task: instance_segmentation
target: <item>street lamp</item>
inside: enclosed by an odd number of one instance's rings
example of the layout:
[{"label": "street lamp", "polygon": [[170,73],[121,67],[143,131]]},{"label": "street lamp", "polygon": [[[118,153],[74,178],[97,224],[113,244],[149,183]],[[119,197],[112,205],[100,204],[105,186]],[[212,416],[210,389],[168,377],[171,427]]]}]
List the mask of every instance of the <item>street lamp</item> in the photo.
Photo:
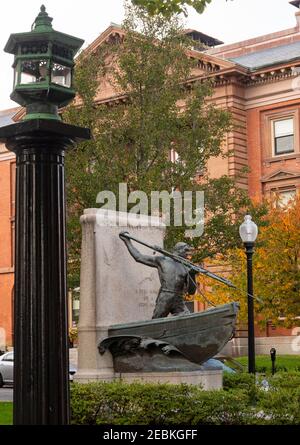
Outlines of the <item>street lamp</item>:
[{"label": "street lamp", "polygon": [[59,107],[67,105],[75,95],[72,85],[74,58],[83,41],[74,37],[53,30],[50,19],[43,5],[30,32],[10,35],[4,51],[14,54],[14,87],[11,98],[26,108],[26,115],[21,122],[0,128],[0,141],[16,154],[16,220],[15,247],[14,352],[14,424],[45,425],[67,424],[69,420],[68,334],[67,315],[65,208],[64,157],[66,149],[78,141],[91,138],[88,129],[66,124],[61,121],[58,112]]},{"label": "street lamp", "polygon": [[60,120],[58,113],[58,108],[67,105],[75,96],[72,79],[75,55],[83,43],[81,39],[56,31],[52,27],[52,19],[47,13],[44,4],[34,22],[31,32],[12,34],[3,50],[14,55],[14,89],[10,98],[26,108],[26,115],[24,121],[38,118]]},{"label": "street lamp", "polygon": [[254,244],[258,234],[258,229],[256,224],[252,221],[252,217],[249,215],[245,215],[244,221],[241,225],[239,229],[240,236],[244,244],[246,250],[247,262],[247,282],[248,304],[248,369],[249,373],[255,373],[255,343],[254,320],[254,310],[253,287],[253,277],[252,258],[254,250]]}]

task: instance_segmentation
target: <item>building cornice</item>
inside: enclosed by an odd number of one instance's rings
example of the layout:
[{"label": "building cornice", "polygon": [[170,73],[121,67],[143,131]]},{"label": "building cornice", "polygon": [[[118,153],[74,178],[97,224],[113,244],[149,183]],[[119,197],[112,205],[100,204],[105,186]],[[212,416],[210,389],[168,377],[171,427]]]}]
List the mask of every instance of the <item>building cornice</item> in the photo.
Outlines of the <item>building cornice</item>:
[{"label": "building cornice", "polygon": [[257,72],[253,72],[246,77],[244,83],[248,86],[259,85],[264,84],[271,83],[295,77],[295,78],[299,75],[294,72],[295,64],[291,66],[286,66],[275,68],[271,70],[261,70]]},{"label": "building cornice", "polygon": [[261,183],[278,182],[276,181],[282,182],[283,179],[287,180],[290,179],[299,179],[300,177],[300,173],[298,172],[293,172],[285,170],[278,170],[269,175],[267,175],[261,178]]},{"label": "building cornice", "polygon": [[0,162],[5,161],[15,160],[15,154],[11,152],[6,152],[7,151],[3,152],[0,152]]}]

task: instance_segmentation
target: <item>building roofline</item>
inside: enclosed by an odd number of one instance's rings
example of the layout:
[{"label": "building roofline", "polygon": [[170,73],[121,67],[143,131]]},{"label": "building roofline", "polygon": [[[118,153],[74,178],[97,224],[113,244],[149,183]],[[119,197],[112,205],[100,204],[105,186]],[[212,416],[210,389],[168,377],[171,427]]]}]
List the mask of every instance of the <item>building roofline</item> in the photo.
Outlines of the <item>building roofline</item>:
[{"label": "building roofline", "polygon": [[[291,43],[287,45],[279,45],[275,47],[263,49],[261,50],[244,54],[237,57],[229,58],[229,60],[250,70],[251,72],[271,68],[274,66],[287,65],[295,63],[295,65],[299,65],[300,57],[299,50],[300,38],[298,41]],[[295,47],[295,50],[290,52],[288,50]]]},{"label": "building roofline", "polygon": [[[216,48],[209,49],[206,51],[208,54],[222,57],[226,57],[228,53],[232,53],[236,51],[241,51],[241,49],[249,48],[253,47],[257,48],[261,45],[274,41],[274,42],[279,39],[288,38],[293,36],[298,35],[300,40],[300,27],[298,23],[295,27],[263,35],[233,43],[219,46]],[[296,16],[298,16],[300,12],[296,12]]]},{"label": "building roofline", "polygon": [[[126,32],[118,25],[112,24],[107,28],[92,42],[88,45],[89,46],[82,51],[87,54],[92,52],[96,50],[99,46],[109,39],[110,35],[118,34],[121,36],[125,36]],[[192,49],[188,49],[187,52],[188,56],[199,59],[199,60],[203,59],[209,62],[219,65],[223,68],[228,68],[236,66],[236,62],[229,60],[223,60],[225,59],[210,54],[206,51],[200,51]]]},{"label": "building roofline", "polygon": [[16,106],[16,107],[9,108],[0,110],[0,116],[4,116],[12,113],[17,113],[21,107],[20,106]]},{"label": "building roofline", "polygon": [[88,53],[92,52],[100,45],[107,40],[110,35],[114,34],[118,34],[123,36],[125,35],[125,31],[123,30],[121,26],[113,23],[112,22],[108,28],[107,28],[94,40],[83,50],[84,53]]}]

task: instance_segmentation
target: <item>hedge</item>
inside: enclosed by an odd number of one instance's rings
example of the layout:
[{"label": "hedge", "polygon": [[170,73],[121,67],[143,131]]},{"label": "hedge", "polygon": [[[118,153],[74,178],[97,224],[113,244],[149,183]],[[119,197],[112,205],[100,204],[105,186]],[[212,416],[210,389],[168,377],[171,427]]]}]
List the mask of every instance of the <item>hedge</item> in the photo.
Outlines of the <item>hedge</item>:
[{"label": "hedge", "polygon": [[100,424],[123,425],[230,425],[265,424],[279,425],[290,424],[300,424],[300,391],[299,386],[294,386],[300,379],[300,373],[291,375],[290,385],[286,384],[288,374],[283,377],[278,375],[275,379],[269,382],[270,387],[269,391],[263,390],[260,382],[255,384],[253,377],[246,374],[224,375],[224,389],[217,391],[204,391],[199,387],[191,385],[149,384],[136,383],[128,384],[120,382],[106,383],[73,384],[71,390],[71,400],[72,424],[78,424],[95,425]]},{"label": "hedge", "polygon": [[72,385],[72,424],[86,424],[145,425],[153,424],[157,425],[176,424],[186,425],[207,424],[245,424],[245,413],[247,409],[248,398],[247,394],[229,394],[224,391],[216,391],[212,392],[202,391],[199,387],[190,385],[149,384],[129,383],[106,383],[78,384]]}]

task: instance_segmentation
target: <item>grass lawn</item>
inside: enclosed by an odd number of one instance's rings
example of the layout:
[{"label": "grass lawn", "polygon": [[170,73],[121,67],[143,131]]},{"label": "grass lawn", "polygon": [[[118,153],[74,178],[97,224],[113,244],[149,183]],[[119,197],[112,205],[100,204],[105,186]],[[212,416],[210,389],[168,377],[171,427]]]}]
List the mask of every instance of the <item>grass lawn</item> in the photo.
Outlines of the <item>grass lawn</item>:
[{"label": "grass lawn", "polygon": [[12,425],[13,419],[13,403],[11,402],[0,402],[0,425]]},{"label": "grass lawn", "polygon": [[[300,355],[277,355],[275,365],[277,371],[300,371]],[[262,355],[260,356],[256,356],[256,370],[259,372],[270,372],[271,374],[272,368],[272,364],[271,359],[269,355]],[[239,357],[234,359],[240,363],[247,369],[248,357]]]}]

